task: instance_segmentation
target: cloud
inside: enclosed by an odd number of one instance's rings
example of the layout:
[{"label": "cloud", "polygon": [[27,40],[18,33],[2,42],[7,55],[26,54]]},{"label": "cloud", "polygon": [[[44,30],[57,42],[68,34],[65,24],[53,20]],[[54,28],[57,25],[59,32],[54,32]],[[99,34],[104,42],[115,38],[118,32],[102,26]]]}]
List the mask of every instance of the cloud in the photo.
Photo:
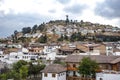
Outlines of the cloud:
[{"label": "cloud", "polygon": [[57,0],[58,2],[62,4],[66,4],[70,2],[72,0]]},{"label": "cloud", "polygon": [[102,3],[100,3],[96,6],[95,10],[95,14],[105,17],[109,19],[118,18],[120,18],[120,3],[119,5],[120,1],[120,0],[106,0]]},{"label": "cloud", "polygon": [[43,22],[48,22],[45,20],[49,20],[51,19],[47,16],[40,15],[34,14],[15,14],[17,15],[13,14],[8,14],[6,15],[1,12],[0,11],[1,16],[0,17],[0,36],[2,37],[9,36],[15,31],[13,30],[17,30],[22,31],[20,30],[24,27],[31,27],[36,24],[38,24],[38,25],[42,23]]},{"label": "cloud", "polygon": [[50,10],[47,12],[54,13],[56,12],[56,10],[52,10],[54,9]]},{"label": "cloud", "polygon": [[77,4],[73,4],[72,6],[68,6],[64,8],[64,11],[67,13],[77,14],[82,13],[82,12],[85,8],[86,6],[85,5]]},{"label": "cloud", "polygon": [[[30,26],[31,27],[35,24],[39,24],[43,22],[47,22],[50,20],[66,19],[65,18],[65,16],[66,14],[70,16],[69,18],[72,19],[82,20],[81,19],[88,21],[93,22],[103,23],[103,22],[108,24],[110,23],[117,24],[118,20],[119,19],[110,20],[112,19],[106,19],[103,17],[110,18],[118,18],[120,14],[119,7],[120,7],[119,3],[120,1],[118,0],[105,0],[107,1],[101,0],[65,0],[0,0],[0,36],[4,36],[9,35],[15,31],[13,30],[22,30],[20,29],[26,26]],[[97,2],[102,3],[96,5]],[[95,10],[95,14],[94,11],[95,6],[97,6]]]}]

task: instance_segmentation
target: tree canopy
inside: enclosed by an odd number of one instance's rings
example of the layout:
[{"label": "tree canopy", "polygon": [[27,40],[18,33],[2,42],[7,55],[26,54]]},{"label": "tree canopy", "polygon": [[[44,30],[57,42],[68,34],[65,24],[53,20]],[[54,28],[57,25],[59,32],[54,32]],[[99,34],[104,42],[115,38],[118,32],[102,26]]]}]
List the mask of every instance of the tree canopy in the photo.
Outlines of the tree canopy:
[{"label": "tree canopy", "polygon": [[30,76],[31,78],[31,75],[34,75],[34,77],[38,75],[39,73],[40,75],[40,72],[43,68],[44,70],[45,65],[41,64],[34,64],[36,65],[32,64],[32,62],[29,63],[23,60],[21,60],[13,64],[13,68],[8,71],[1,74],[0,75],[0,80],[14,79],[15,80],[26,80],[26,78]]},{"label": "tree canopy", "polygon": [[88,57],[84,57],[80,63],[78,69],[79,71],[78,72],[82,75],[84,75],[82,76],[86,78],[89,77],[95,77],[96,70],[99,68],[97,63],[95,62],[97,61],[92,60]]},{"label": "tree canopy", "polygon": [[22,33],[24,34],[32,32],[31,31],[31,27],[24,27],[23,29],[22,27]]},{"label": "tree canopy", "polygon": [[38,42],[42,43],[46,43],[48,39],[47,35],[42,35],[38,40]]}]

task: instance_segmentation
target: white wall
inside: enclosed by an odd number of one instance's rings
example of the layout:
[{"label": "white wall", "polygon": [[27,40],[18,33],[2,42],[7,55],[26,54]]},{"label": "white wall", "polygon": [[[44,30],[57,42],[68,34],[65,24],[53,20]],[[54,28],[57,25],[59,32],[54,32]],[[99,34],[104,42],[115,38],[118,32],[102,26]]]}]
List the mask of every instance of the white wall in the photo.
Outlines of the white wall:
[{"label": "white wall", "polygon": [[120,56],[120,52],[115,52],[113,53],[117,56]]},{"label": "white wall", "polygon": [[46,59],[47,60],[55,60],[56,54],[56,52],[52,52],[52,53],[47,54]]},{"label": "white wall", "polygon": [[[73,71],[68,71],[68,76],[73,76],[74,72],[73,74]],[[77,71],[75,72],[76,76],[80,76],[80,75]]]},{"label": "white wall", "polygon": [[108,56],[109,55],[113,55],[113,48],[110,46],[106,46],[106,55]]},{"label": "white wall", "polygon": [[52,73],[47,73],[47,77],[44,76],[44,73],[42,73],[42,80],[57,80],[57,75],[56,77],[52,77]]},{"label": "white wall", "polygon": [[3,53],[3,51],[0,51],[0,55],[4,54]]},{"label": "white wall", "polygon": [[55,46],[51,46],[47,45],[49,46],[44,46],[43,52],[45,53],[43,54],[47,54],[55,51],[57,51],[55,50],[61,47],[57,45]]},{"label": "white wall", "polygon": [[96,80],[100,80],[101,77],[102,79],[103,80],[120,80],[120,74],[115,74],[103,73],[97,73],[96,76]]},{"label": "white wall", "polygon": [[52,73],[47,73],[47,77],[44,77],[44,73],[42,73],[42,80],[66,80],[66,72],[64,72],[56,74],[56,77],[52,77]]},{"label": "white wall", "polygon": [[56,75],[58,75],[58,80],[66,80],[66,72],[63,72]]},{"label": "white wall", "polygon": [[37,59],[37,55],[27,54],[25,54],[21,52],[11,52],[9,55],[7,60],[11,61],[12,63],[16,62],[20,60],[24,60],[29,62],[31,59],[31,58],[35,58],[36,61]]}]

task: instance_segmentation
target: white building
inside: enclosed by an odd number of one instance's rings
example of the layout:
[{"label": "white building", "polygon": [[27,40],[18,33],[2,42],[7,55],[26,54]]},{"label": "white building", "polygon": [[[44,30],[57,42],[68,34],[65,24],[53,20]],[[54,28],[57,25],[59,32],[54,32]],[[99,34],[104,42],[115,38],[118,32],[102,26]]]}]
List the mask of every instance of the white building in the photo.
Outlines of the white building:
[{"label": "white building", "polygon": [[61,66],[63,65],[57,64],[51,64],[47,66],[46,66],[42,72],[42,80],[66,80],[66,71],[65,67]]},{"label": "white building", "polygon": [[15,62],[20,60],[24,60],[29,62],[29,61],[33,60],[37,60],[38,56],[36,55],[31,54],[27,53],[19,52],[13,52],[9,54],[8,60],[14,63]]},{"label": "white building", "polygon": [[7,62],[5,63],[11,64],[20,60],[24,60],[29,62],[29,61],[33,60],[37,60],[38,59],[38,55],[28,53],[27,49],[23,48],[22,51],[16,52],[12,52],[8,54],[0,54],[0,60],[3,62]]},{"label": "white building", "polygon": [[4,54],[2,50],[0,50],[0,61],[4,62],[4,59],[8,58],[8,54]]},{"label": "white building", "polygon": [[59,48],[60,48],[60,45],[56,44],[51,44],[49,45],[45,45],[43,51],[44,54],[48,54],[51,53],[55,51]]},{"label": "white building", "polygon": [[56,55],[58,47],[59,49],[60,47],[60,45],[56,44],[51,44],[49,45],[45,45],[43,51],[43,55],[40,55],[40,58],[45,58],[47,60],[55,60]]},{"label": "white building", "polygon": [[111,71],[107,71],[105,72],[97,73],[96,76],[96,80],[120,80],[120,72]]},{"label": "white building", "polygon": [[113,52],[113,47],[112,43],[108,43],[107,45],[106,43],[106,53],[107,57],[109,55],[114,55]]}]

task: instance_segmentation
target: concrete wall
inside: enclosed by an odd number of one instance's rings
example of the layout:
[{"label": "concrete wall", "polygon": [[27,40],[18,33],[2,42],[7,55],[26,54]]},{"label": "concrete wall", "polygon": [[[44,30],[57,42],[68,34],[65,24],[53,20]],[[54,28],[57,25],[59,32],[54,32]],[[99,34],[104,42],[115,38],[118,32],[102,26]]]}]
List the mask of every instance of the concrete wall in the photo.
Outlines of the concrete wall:
[{"label": "concrete wall", "polygon": [[57,74],[58,76],[57,75],[58,79],[59,80],[66,80],[66,72],[64,72]]},{"label": "concrete wall", "polygon": [[44,73],[42,73],[42,80],[66,80],[66,72],[62,72],[62,73],[55,74],[57,75],[54,77],[52,77],[52,73],[47,73],[47,77],[44,76]]},{"label": "concrete wall", "polygon": [[[116,80],[120,80],[120,74],[114,74],[110,73],[112,74],[106,73],[97,73],[96,76],[96,80]],[[100,78],[101,78],[102,79],[100,79]]]}]

